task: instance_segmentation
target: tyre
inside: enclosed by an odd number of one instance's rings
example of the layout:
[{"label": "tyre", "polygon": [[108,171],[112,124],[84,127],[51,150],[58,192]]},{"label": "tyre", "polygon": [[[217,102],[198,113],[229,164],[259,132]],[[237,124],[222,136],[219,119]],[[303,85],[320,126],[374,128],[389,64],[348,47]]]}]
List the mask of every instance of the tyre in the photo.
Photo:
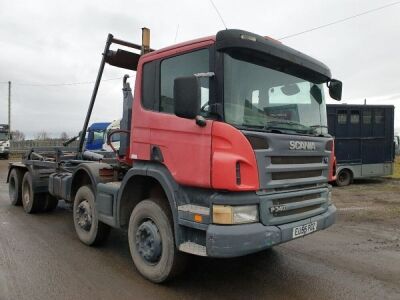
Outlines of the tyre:
[{"label": "tyre", "polygon": [[43,211],[47,212],[51,212],[51,211],[55,210],[58,204],[58,199],[55,197],[49,194],[46,197],[46,202],[44,206]]},{"label": "tyre", "polygon": [[15,168],[11,170],[9,178],[9,197],[12,205],[17,206],[23,205],[22,204],[22,182],[23,172],[17,168]]},{"label": "tyre", "polygon": [[169,207],[165,207],[164,201],[156,199],[147,199],[139,203],[132,212],[129,223],[128,236],[130,250],[133,261],[137,269],[144,277],[153,282],[160,283],[168,280],[179,274],[184,265],[184,255],[177,250],[175,246],[172,216]]},{"label": "tyre", "polygon": [[45,200],[46,194],[42,194],[34,193],[33,190],[32,181],[32,177],[29,171],[28,170],[23,177],[22,184],[22,204],[24,209],[26,213],[30,214],[38,212],[42,210],[45,204],[46,198]]},{"label": "tyre", "polygon": [[104,242],[107,238],[110,232],[111,228],[107,225],[103,223],[98,220],[97,211],[95,205],[95,198],[94,194],[92,190],[89,186],[83,186],[78,189],[75,197],[73,207],[73,214],[74,226],[77,234],[79,238],[84,244],[89,245],[98,245]]},{"label": "tyre", "polygon": [[336,180],[336,184],[341,187],[341,186],[345,186],[349,185],[352,181],[352,175],[351,171],[347,169],[342,169],[338,174]]}]

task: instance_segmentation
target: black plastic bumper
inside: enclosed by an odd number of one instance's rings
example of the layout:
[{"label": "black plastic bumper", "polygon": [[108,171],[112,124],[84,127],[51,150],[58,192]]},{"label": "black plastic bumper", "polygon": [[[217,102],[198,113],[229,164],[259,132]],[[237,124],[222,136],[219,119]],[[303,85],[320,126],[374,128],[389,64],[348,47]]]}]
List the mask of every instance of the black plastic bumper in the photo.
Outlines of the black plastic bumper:
[{"label": "black plastic bumper", "polygon": [[207,230],[206,245],[207,255],[211,257],[236,257],[260,251],[271,247],[275,245],[289,241],[293,239],[293,228],[313,222],[317,222],[317,231],[324,229],[330,226],[335,222],[336,214],[336,206],[330,205],[325,213],[313,217],[282,225],[272,226],[265,226],[260,223],[227,226],[217,225],[209,225]]}]

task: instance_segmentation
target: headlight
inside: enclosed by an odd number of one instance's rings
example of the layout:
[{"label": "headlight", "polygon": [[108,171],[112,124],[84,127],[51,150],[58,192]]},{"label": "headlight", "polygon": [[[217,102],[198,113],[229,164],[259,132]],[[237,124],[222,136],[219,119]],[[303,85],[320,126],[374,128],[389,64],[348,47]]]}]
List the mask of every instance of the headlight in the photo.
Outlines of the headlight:
[{"label": "headlight", "polygon": [[258,213],[258,205],[239,206],[217,205],[213,205],[213,223],[216,224],[226,224],[224,225],[251,223],[258,222],[259,218]]}]

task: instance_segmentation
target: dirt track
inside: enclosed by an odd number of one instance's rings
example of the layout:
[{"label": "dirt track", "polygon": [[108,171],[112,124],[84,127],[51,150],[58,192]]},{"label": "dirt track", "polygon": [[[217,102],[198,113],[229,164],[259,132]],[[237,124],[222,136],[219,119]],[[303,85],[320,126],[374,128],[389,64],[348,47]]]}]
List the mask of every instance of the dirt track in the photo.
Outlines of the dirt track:
[{"label": "dirt track", "polygon": [[270,251],[236,259],[221,260],[202,258],[193,258],[184,276],[166,285],[154,285],[143,279],[135,269],[131,261],[125,233],[114,230],[107,244],[100,248],[88,247],[79,242],[74,231],[70,209],[61,203],[56,211],[50,214],[26,215],[20,207],[14,207],[9,204],[7,185],[5,181],[7,161],[0,160],[0,300],[7,299],[210,299],[218,298],[241,299],[269,298],[290,299],[400,299],[400,181],[384,180],[372,180],[360,182],[346,188],[335,188],[333,199],[339,210],[337,224],[329,229],[274,248]]}]

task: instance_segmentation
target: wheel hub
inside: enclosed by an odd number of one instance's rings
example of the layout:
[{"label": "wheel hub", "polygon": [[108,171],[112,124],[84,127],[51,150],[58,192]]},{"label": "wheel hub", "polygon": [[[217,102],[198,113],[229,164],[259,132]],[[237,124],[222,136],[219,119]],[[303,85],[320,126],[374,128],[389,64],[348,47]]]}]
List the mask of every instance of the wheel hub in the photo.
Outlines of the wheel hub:
[{"label": "wheel hub", "polygon": [[76,219],[78,224],[83,230],[88,231],[90,230],[92,223],[92,219],[91,208],[89,202],[86,200],[80,203],[77,208],[76,213]]},{"label": "wheel hub", "polygon": [[162,250],[162,246],[161,237],[158,229],[155,223],[151,220],[147,220],[140,225],[137,230],[136,235],[136,246],[140,255],[141,255],[144,260],[150,263],[154,263],[160,260]]},{"label": "wheel hub", "polygon": [[339,176],[339,180],[341,181],[345,181],[347,178],[347,174],[342,172]]},{"label": "wheel hub", "polygon": [[24,201],[26,205],[28,205],[30,201],[30,196],[29,191],[25,191],[25,192],[23,196]]}]

